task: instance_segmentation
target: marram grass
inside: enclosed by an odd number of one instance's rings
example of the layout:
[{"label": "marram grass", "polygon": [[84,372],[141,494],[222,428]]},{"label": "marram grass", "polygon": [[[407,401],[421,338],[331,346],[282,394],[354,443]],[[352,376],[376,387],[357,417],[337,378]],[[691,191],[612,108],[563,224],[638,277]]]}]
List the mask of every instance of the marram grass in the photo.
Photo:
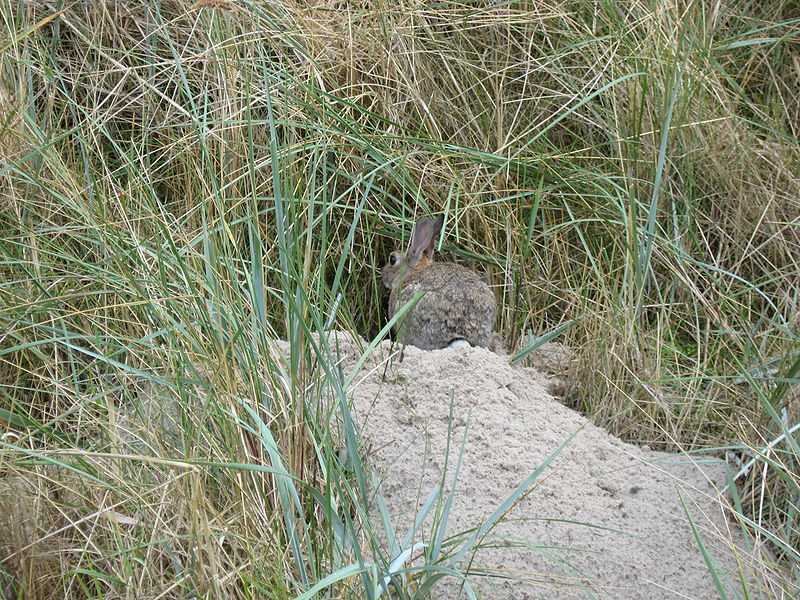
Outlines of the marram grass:
[{"label": "marram grass", "polygon": [[0,45],[0,391],[2,504],[12,526],[0,541],[0,591],[10,598],[220,597],[419,597],[442,572],[433,562],[409,579],[364,512],[373,485],[346,408],[347,374],[339,373],[325,331],[345,328],[371,341],[387,325],[377,270],[391,248],[406,244],[413,219],[439,212],[447,214],[442,253],[485,271],[501,307],[497,325],[512,351],[570,321],[559,339],[576,351],[564,400],[625,439],[672,451],[727,447],[740,466],[731,482],[742,528],[766,538],[796,587],[798,556],[798,425],[800,209],[800,14],[794,2],[682,2],[440,3],[86,2],[10,2],[0,7],[4,33]]}]

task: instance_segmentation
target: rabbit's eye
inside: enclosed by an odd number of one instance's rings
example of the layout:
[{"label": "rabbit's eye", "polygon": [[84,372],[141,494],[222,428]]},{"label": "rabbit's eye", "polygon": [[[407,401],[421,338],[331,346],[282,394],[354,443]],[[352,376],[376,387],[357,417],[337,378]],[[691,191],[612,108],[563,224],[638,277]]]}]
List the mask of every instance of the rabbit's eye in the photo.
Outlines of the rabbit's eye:
[{"label": "rabbit's eye", "polygon": [[390,265],[395,265],[397,261],[397,257],[394,253],[390,255],[389,262]]}]

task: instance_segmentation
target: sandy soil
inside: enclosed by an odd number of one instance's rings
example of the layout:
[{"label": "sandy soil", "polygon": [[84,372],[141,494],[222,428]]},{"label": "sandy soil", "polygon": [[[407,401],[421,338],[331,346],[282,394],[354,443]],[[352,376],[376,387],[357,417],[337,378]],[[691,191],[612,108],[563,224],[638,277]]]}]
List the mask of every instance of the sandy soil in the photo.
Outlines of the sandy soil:
[{"label": "sandy soil", "polygon": [[[469,570],[481,599],[613,598],[626,599],[719,598],[681,503],[682,496],[732,598],[743,598],[741,578],[757,588],[770,587],[736,525],[726,517],[726,499],[719,493],[725,483],[723,463],[710,458],[667,455],[624,443],[559,403],[547,390],[560,388],[558,381],[543,373],[550,364],[569,360],[569,352],[556,347],[537,354],[544,363],[541,370],[509,366],[507,358],[481,348],[461,347],[427,352],[386,342],[378,346],[348,390],[363,441],[365,458],[378,474],[394,528],[401,540],[410,529],[421,506],[444,475],[448,492],[461,443],[466,432],[466,443],[447,530],[448,537],[480,526],[498,506],[574,433],[575,437],[534,482],[529,491],[483,541],[485,545],[458,567]],[[20,517],[38,493],[34,485],[19,477],[0,490],[0,506],[7,507],[3,514],[15,524],[20,544],[31,537],[36,516]],[[352,369],[360,354],[358,346],[344,334],[336,334],[345,373]],[[451,599],[459,596],[459,582],[451,578],[439,583],[436,597]],[[431,542],[430,516],[413,534],[412,542]],[[446,457],[451,397],[453,402],[452,444]],[[774,587],[769,598],[787,597]],[[409,566],[420,565],[419,556],[414,555]],[[276,351],[286,351],[288,344],[280,343]],[[751,591],[751,598],[766,597]]]},{"label": "sandy soil", "polygon": [[[742,596],[739,568],[749,583],[764,587],[736,524],[728,520],[720,491],[725,485],[724,464],[709,457],[667,455],[621,442],[554,399],[548,391],[554,380],[534,369],[508,366],[507,358],[479,348],[465,347],[425,352],[412,347],[405,348],[385,342],[363,368],[364,377],[351,390],[354,408],[365,442],[366,458],[381,475],[383,491],[398,535],[402,538],[413,524],[414,516],[443,476],[451,396],[454,403],[454,426],[446,482],[450,485],[459,448],[466,429],[467,441],[448,528],[448,536],[478,526],[535,470],[573,434],[577,436],[537,478],[529,494],[513,507],[505,522],[493,529],[484,542],[492,547],[479,550],[470,566],[482,597],[527,599],[577,597],[662,599],[719,597],[683,508],[682,497],[704,543],[724,576],[722,585]],[[344,366],[352,366],[358,354],[354,345],[339,335]],[[451,579],[438,588],[441,597],[456,598],[458,583]],[[414,541],[430,542],[430,517],[414,535]]]}]

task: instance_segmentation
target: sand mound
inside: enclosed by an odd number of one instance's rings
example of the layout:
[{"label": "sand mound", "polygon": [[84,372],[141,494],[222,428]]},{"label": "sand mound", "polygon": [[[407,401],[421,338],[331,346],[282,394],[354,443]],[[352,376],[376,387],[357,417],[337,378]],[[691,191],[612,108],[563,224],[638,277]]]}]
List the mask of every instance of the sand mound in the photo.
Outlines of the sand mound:
[{"label": "sand mound", "polygon": [[[683,498],[702,539],[722,573],[724,587],[741,591],[739,569],[750,583],[765,587],[735,524],[727,520],[720,492],[725,483],[723,463],[709,458],[668,455],[624,443],[557,402],[547,391],[548,377],[532,369],[508,366],[507,359],[480,348],[456,348],[426,352],[412,347],[402,348],[383,343],[363,368],[364,377],[351,389],[354,409],[367,449],[368,460],[381,475],[382,487],[398,536],[402,538],[413,524],[416,513],[441,479],[445,458],[451,394],[454,402],[453,442],[450,447],[448,485],[467,423],[467,442],[447,533],[451,535],[479,526],[511,493],[575,432],[577,436],[536,480],[530,493],[514,506],[504,522],[492,530],[469,566],[485,598],[562,598],[571,596],[609,598],[719,598],[681,502]],[[356,346],[338,335],[345,366],[352,366],[357,356]],[[459,583],[451,579],[438,588],[442,597],[456,597]],[[414,541],[430,542],[430,517],[414,535]]]}]

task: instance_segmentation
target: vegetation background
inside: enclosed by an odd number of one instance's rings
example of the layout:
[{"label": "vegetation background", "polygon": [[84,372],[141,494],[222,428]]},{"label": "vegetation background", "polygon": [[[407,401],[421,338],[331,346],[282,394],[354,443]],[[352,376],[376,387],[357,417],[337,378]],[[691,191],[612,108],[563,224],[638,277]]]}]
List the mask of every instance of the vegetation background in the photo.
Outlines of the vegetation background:
[{"label": "vegetation background", "polygon": [[[350,375],[339,371],[325,331],[344,328],[370,340],[385,332],[384,295],[375,273],[392,247],[405,244],[414,218],[445,212],[442,254],[485,271],[500,303],[497,326],[513,351],[568,321],[560,340],[575,351],[564,401],[623,439],[670,451],[712,450],[731,457],[734,501],[743,528],[770,543],[789,590],[798,584],[800,299],[800,4],[790,0],[650,1],[354,1],[12,0],[0,5],[0,229],[0,474],[8,535],[0,535],[0,593],[10,598],[304,597],[377,597],[393,566],[365,512],[371,488],[345,404]],[[396,580],[391,594],[413,598],[437,572],[428,564]],[[277,338],[293,342],[288,358],[271,351]]]}]

